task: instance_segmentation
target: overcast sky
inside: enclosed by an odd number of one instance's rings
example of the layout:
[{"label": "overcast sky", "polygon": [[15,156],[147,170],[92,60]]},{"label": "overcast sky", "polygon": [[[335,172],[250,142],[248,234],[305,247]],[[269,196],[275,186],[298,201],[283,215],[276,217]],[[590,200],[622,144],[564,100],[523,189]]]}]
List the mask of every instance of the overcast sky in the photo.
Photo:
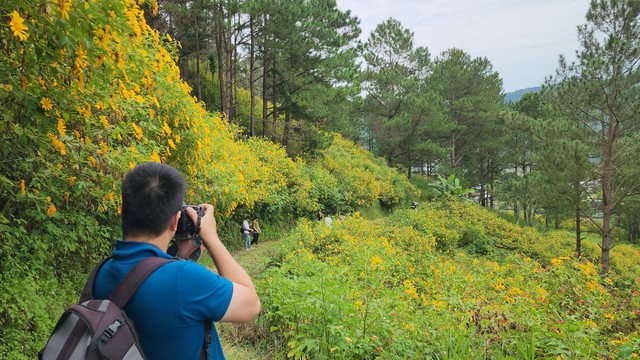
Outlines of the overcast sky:
[{"label": "overcast sky", "polygon": [[382,0],[336,0],[340,10],[351,10],[353,15],[360,19],[362,32],[361,39],[365,41],[378,24],[391,17],[401,22],[402,26],[414,32],[415,46],[427,46],[433,58],[449,48],[460,48],[473,57],[487,57],[502,78],[505,92],[537,86],[543,83],[546,76],[553,74],[557,68],[559,55],[563,54],[570,60],[575,60],[575,51],[579,49],[576,26],[586,23],[585,17],[590,0]]}]

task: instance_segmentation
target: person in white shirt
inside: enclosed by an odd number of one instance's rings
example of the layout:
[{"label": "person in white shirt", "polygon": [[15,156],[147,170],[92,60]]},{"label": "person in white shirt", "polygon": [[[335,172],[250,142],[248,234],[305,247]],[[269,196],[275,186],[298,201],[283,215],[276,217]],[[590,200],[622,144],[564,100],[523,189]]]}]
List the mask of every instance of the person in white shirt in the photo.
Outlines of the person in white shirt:
[{"label": "person in white shirt", "polygon": [[245,250],[248,250],[252,248],[251,241],[251,237],[250,233],[251,231],[249,223],[249,216],[246,216],[243,222],[242,226],[244,231],[243,230],[243,235]]}]

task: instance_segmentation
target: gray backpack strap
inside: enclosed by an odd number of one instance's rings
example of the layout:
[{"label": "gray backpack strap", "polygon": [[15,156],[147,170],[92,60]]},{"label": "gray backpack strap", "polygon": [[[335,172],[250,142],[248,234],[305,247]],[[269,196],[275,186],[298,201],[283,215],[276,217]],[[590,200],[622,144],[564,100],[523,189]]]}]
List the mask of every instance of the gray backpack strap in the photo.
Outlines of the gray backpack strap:
[{"label": "gray backpack strap", "polygon": [[[138,262],[130,271],[127,276],[123,279],[115,290],[111,294],[109,299],[118,306],[122,308],[148,276],[160,266],[172,261],[176,261],[178,259],[169,259],[153,256],[144,259]],[[108,261],[112,259],[112,255],[103,260],[94,268],[87,281],[81,295],[79,304],[94,299],[92,294],[93,292],[93,287],[97,274],[103,265]]]},{"label": "gray backpack strap", "polygon": [[119,307],[123,308],[139,287],[151,273],[161,266],[169,262],[177,261],[179,260],[174,258],[170,259],[162,258],[163,257],[152,256],[139,261],[130,271],[127,275],[120,283],[114,291],[110,294],[109,299],[111,301]]},{"label": "gray backpack strap", "polygon": [[[139,287],[146,279],[150,275],[158,268],[166,263],[180,260],[175,258],[170,259],[152,256],[144,259],[138,262],[118,285],[116,289],[111,293],[108,300],[112,302],[120,308],[123,308]],[[93,270],[83,290],[80,303],[93,299],[92,292],[94,282],[98,272],[103,265],[113,257],[110,256],[99,263]],[[209,348],[211,341],[212,323],[208,320],[205,324],[205,338],[199,359],[210,359]],[[97,342],[91,346],[98,346]]]},{"label": "gray backpack strap", "polygon": [[88,279],[82,292],[79,303],[82,303],[89,300],[93,300],[92,291],[94,282],[98,272],[103,265],[113,257],[109,256],[101,261],[98,265],[95,266]]},{"label": "gray backpack strap", "polygon": [[212,342],[212,334],[211,336],[212,328],[213,326],[211,321],[207,321],[206,323],[205,321],[205,338],[201,352],[199,358],[199,360],[210,360],[210,346]]},{"label": "gray backpack strap", "polygon": [[[109,300],[121,308],[125,305],[138,288],[150,274],[158,268],[166,263],[180,260],[175,258],[169,259],[158,257],[149,257],[142,260],[132,268],[128,275],[124,278],[115,290],[110,295]],[[210,359],[209,347],[212,341],[211,334],[213,324],[209,321],[205,323],[205,340],[200,355],[200,359]]]}]

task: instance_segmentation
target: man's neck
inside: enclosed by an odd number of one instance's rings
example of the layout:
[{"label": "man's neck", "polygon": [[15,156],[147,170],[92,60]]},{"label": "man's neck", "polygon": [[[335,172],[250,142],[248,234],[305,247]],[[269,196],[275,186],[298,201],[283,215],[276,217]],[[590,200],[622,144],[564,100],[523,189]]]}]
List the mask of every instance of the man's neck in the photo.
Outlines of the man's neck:
[{"label": "man's neck", "polygon": [[170,237],[165,236],[165,233],[160,236],[131,236],[124,239],[125,241],[136,242],[142,242],[147,243],[153,245],[157,247],[163,251],[166,252],[170,241],[172,236]]}]

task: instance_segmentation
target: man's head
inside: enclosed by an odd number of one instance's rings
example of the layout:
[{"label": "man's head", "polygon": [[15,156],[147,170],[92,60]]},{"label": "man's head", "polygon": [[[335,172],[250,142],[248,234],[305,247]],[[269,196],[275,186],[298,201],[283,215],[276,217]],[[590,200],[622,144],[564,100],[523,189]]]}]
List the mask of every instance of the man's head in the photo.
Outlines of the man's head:
[{"label": "man's head", "polygon": [[122,221],[123,239],[134,236],[157,236],[163,233],[169,226],[173,216],[182,209],[186,187],[186,182],[183,176],[173,167],[159,163],[150,162],[139,164],[126,175],[122,184]]}]

